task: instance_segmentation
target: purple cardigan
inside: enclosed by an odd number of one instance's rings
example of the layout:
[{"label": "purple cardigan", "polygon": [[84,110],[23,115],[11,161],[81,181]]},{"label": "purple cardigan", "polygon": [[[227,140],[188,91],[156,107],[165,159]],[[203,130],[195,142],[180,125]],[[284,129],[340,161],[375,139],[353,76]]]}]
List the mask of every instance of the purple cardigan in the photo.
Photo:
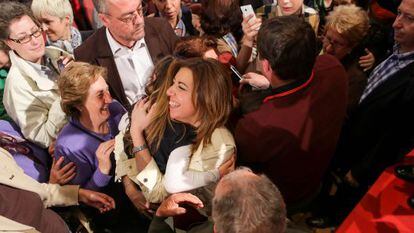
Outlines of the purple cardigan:
[{"label": "purple cardigan", "polygon": [[76,177],[68,183],[73,184],[77,184],[84,188],[95,190],[99,190],[108,184],[112,176],[108,175],[102,174],[98,168],[98,162],[95,153],[99,145],[104,142],[114,138],[119,133],[118,124],[121,118],[126,112],[126,111],[119,102],[115,101],[109,105],[110,116],[108,121],[109,123],[110,132],[105,135],[100,135],[90,131],[83,127],[77,119],[71,118],[68,124],[65,125],[58,137],[56,142],[55,153],[56,159],[62,156],[65,158],[65,164],[71,161],[76,164]]}]

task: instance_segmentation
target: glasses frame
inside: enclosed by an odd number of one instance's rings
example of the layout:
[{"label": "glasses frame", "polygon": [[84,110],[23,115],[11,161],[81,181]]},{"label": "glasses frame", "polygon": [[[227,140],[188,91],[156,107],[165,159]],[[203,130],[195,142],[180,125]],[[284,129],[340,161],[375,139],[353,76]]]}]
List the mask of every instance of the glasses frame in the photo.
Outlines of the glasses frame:
[{"label": "glasses frame", "polygon": [[348,44],[344,44],[331,39],[332,38],[328,38],[325,34],[325,36],[323,36],[323,38],[322,42],[326,42],[330,45],[335,49],[342,49],[348,47]]},{"label": "glasses frame", "polygon": [[[33,37],[36,38],[37,38],[42,35],[43,31],[44,30],[40,27],[38,27],[38,29],[32,33],[28,35],[25,35],[23,38],[19,39],[15,39],[8,37],[8,39],[16,43],[21,44],[25,44],[29,43],[32,39]],[[38,35],[35,34],[39,33],[38,34]]]}]

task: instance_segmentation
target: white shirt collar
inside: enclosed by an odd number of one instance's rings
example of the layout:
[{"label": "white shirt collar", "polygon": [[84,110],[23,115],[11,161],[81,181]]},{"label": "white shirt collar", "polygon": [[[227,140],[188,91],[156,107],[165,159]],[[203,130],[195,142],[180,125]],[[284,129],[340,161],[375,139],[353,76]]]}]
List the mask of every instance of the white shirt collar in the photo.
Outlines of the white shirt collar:
[{"label": "white shirt collar", "polygon": [[138,49],[142,48],[146,46],[145,39],[143,38],[137,41],[133,47],[131,49],[118,43],[112,36],[107,27],[106,30],[106,35],[113,55],[117,55],[120,51],[134,51]]}]

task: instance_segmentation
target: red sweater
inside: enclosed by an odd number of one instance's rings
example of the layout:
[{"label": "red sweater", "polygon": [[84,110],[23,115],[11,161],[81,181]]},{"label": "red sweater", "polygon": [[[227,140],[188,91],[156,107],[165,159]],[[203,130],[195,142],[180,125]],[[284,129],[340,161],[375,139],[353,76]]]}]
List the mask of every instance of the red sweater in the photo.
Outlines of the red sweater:
[{"label": "red sweater", "polygon": [[240,163],[251,167],[258,172],[266,174],[279,188],[287,204],[296,203],[304,200],[317,192],[323,175],[327,168],[334,152],[346,110],[347,100],[347,77],[344,68],[333,56],[323,55],[318,57],[315,65],[313,78],[304,82],[283,87],[273,90],[273,94],[278,93],[274,98],[269,97],[262,103],[258,109],[245,115],[238,121],[235,131],[235,137],[238,149],[238,155]]}]

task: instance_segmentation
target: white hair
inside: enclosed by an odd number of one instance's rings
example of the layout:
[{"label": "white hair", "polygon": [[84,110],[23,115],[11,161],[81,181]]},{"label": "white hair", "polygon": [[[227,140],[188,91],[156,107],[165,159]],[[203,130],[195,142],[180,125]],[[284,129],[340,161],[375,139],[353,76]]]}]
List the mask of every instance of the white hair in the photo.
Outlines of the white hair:
[{"label": "white hair", "polygon": [[66,17],[67,16],[69,16],[69,23],[72,24],[73,22],[73,12],[72,7],[69,1],[70,0],[33,0],[32,3],[31,8],[33,13],[36,18],[41,18],[41,15],[45,13],[59,18],[62,19]]}]

